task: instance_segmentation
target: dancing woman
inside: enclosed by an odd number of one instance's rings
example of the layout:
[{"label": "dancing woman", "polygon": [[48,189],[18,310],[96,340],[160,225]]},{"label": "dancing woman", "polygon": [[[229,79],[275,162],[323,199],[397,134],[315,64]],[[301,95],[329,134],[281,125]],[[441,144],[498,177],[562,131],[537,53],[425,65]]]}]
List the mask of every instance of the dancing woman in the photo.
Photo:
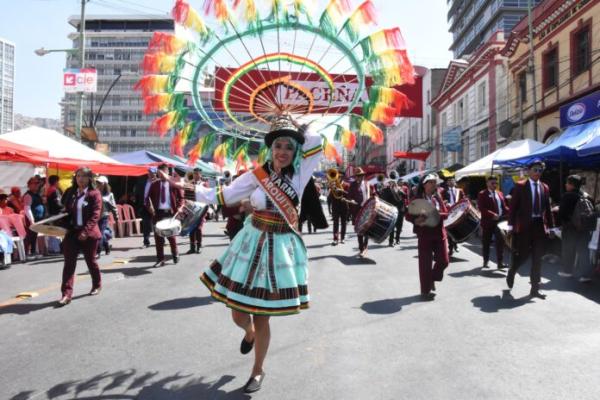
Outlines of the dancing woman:
[{"label": "dancing woman", "polygon": [[[288,116],[281,116],[274,123],[270,131],[265,137],[265,143],[269,150],[268,160],[263,166],[240,176],[227,187],[208,188],[201,185],[194,186],[196,201],[222,205],[233,204],[249,197],[254,210],[241,231],[235,236],[227,250],[206,269],[200,278],[210,291],[213,297],[231,307],[233,322],[245,331],[240,350],[244,355],[254,348],[255,359],[250,378],[244,387],[244,392],[251,393],[259,390],[265,375],[263,366],[270,340],[269,320],[271,316],[295,314],[308,307],[309,298],[307,289],[308,267],[307,253],[302,239],[298,233],[298,207],[305,187],[321,158],[322,145],[320,136],[296,125]],[[183,185],[179,182],[172,180],[172,184]]]}]

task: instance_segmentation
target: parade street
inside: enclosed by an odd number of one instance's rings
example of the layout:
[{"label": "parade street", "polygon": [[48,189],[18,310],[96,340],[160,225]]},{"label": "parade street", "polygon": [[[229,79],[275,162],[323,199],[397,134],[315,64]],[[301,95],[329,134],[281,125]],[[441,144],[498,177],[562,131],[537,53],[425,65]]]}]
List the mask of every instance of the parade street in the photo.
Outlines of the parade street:
[{"label": "parade street", "polygon": [[[420,302],[416,242],[410,223],[405,225],[400,247],[390,248],[371,244],[366,260],[358,260],[354,233],[344,245],[330,247],[331,230],[304,236],[309,251],[311,308],[299,315],[272,319],[272,340],[265,368],[267,383],[254,399],[597,399],[600,394],[597,378],[600,373],[600,336],[596,333],[600,314],[598,288],[567,282],[557,276],[556,265],[544,265],[542,288],[549,298],[530,300],[528,278],[518,275],[512,292],[507,291],[504,273],[492,268],[482,271],[477,239],[460,248],[443,281],[437,285],[437,297],[431,302]],[[116,239],[112,255],[100,259],[104,282],[100,296],[87,297],[91,284],[84,262],[79,261],[73,303],[60,309],[53,308],[58,298],[62,258],[15,265],[0,273],[0,399],[224,399],[251,398],[240,391],[250,373],[252,354],[242,356],[238,349],[243,332],[232,324],[229,309],[211,299],[198,277],[202,269],[229,244],[223,233],[224,223],[208,222],[205,227],[205,244],[201,255],[182,255],[179,264],[154,269],[154,248],[141,249],[141,237]],[[38,292],[37,297],[16,302],[14,295],[27,291]],[[187,250],[187,240],[179,246],[182,253]]]}]

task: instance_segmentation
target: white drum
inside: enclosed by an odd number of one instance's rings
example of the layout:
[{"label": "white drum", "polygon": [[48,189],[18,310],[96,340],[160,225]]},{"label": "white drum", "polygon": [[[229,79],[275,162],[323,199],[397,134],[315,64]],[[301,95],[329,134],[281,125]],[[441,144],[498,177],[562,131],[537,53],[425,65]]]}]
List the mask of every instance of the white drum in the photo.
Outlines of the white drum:
[{"label": "white drum", "polygon": [[155,224],[155,231],[157,235],[163,237],[167,237],[179,235],[182,229],[181,222],[177,219],[171,218],[167,218],[169,219],[164,219],[160,221]]}]

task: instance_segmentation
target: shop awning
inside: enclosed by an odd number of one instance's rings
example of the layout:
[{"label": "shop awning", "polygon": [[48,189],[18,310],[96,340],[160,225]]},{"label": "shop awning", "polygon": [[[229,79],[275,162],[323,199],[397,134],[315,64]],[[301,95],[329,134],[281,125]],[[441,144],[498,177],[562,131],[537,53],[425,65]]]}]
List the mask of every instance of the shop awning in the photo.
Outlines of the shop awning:
[{"label": "shop awning", "polygon": [[[508,154],[505,158],[495,160],[495,164],[511,167],[523,167],[527,165],[535,159],[541,159],[546,163],[551,165],[563,162],[571,166],[588,166],[592,163],[600,161],[600,151],[596,153],[593,146],[587,147],[588,156],[584,157],[579,152],[600,136],[600,119],[583,124],[569,127],[554,141],[531,153],[524,156],[519,156]],[[598,157],[594,156],[598,153]]]}]

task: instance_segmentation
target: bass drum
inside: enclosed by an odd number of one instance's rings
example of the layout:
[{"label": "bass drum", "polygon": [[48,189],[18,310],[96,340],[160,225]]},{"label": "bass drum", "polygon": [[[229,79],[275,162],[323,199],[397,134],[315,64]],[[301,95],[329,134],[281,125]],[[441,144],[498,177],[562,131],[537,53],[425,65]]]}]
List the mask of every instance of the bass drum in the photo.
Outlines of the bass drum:
[{"label": "bass drum", "polygon": [[202,203],[186,200],[183,206],[177,214],[175,218],[180,221],[181,225],[181,229],[180,236],[187,236],[199,226],[202,220],[206,214],[209,206]]},{"label": "bass drum", "polygon": [[398,212],[396,207],[384,201],[377,197],[375,197],[368,200],[358,212],[355,225],[355,232],[360,235],[365,235],[371,238],[377,243],[381,243],[389,236],[395,225],[398,216]]},{"label": "bass drum", "polygon": [[165,238],[178,235],[181,231],[181,223],[178,219],[172,218],[168,218],[157,222],[155,225],[155,231],[158,236]]},{"label": "bass drum", "polygon": [[450,208],[448,218],[444,221],[444,225],[448,233],[454,242],[461,243],[467,240],[472,234],[476,232],[480,225],[481,217],[479,211],[474,208],[471,204],[470,201],[465,199],[457,203]]}]

